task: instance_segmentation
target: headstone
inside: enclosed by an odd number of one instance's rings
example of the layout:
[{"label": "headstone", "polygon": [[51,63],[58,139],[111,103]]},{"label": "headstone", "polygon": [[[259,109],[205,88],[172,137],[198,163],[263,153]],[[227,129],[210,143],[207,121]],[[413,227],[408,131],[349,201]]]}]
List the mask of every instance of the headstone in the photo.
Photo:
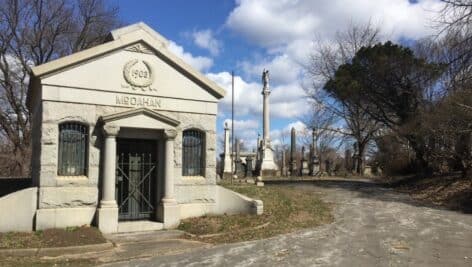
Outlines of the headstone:
[{"label": "headstone", "polygon": [[240,154],[240,139],[236,139],[236,147],[235,164],[234,175],[235,173],[236,177],[240,177],[244,176],[245,172],[245,168],[241,159]]},{"label": "headstone", "polygon": [[253,167],[253,160],[252,155],[251,157],[250,155],[246,157],[246,172],[245,176],[248,177],[252,177]]}]

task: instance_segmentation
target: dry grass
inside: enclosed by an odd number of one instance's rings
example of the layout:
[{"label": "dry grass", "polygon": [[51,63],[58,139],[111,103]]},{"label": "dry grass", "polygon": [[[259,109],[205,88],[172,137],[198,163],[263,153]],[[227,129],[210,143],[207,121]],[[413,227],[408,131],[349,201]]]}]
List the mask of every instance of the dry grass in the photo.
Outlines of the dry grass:
[{"label": "dry grass", "polygon": [[431,204],[466,213],[472,213],[472,180],[468,178],[463,178],[456,174],[454,175],[446,175],[423,178],[407,177],[405,178],[401,177],[391,178],[390,183],[400,192],[408,193],[415,199],[426,204]]},{"label": "dry grass", "polygon": [[187,219],[182,221],[178,228],[192,234],[189,239],[212,243],[227,243],[243,241],[266,238],[276,235],[290,232],[298,229],[318,226],[332,221],[331,207],[320,199],[319,195],[282,186],[274,186],[256,187],[252,185],[226,185],[228,188],[252,198],[259,199],[264,202],[264,214],[258,216],[245,214],[237,215],[207,216]]},{"label": "dry grass", "polygon": [[55,247],[76,246],[92,244],[105,243],[106,241],[98,229],[91,227],[87,227],[71,227],[63,229],[48,229],[43,231],[29,232],[18,232],[0,233],[0,249],[23,248],[34,248]]}]

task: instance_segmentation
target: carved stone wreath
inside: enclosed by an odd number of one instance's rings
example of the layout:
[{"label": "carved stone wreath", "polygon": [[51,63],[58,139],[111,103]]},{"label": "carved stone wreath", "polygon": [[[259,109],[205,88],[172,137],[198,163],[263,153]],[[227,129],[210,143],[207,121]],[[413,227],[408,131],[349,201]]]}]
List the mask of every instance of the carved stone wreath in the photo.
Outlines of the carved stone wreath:
[{"label": "carved stone wreath", "polygon": [[123,74],[126,81],[131,85],[135,87],[148,87],[153,83],[153,78],[152,71],[150,65],[146,61],[134,59],[125,64],[123,70]]}]

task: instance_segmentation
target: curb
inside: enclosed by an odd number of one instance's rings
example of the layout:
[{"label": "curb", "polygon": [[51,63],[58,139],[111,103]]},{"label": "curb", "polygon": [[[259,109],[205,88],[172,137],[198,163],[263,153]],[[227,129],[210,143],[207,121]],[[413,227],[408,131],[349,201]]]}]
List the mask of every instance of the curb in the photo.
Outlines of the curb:
[{"label": "curb", "polygon": [[91,252],[99,252],[104,251],[110,249],[114,247],[113,243],[107,241],[106,243],[95,244],[80,246],[57,247],[47,248],[37,248],[15,249],[0,249],[0,257],[10,256],[11,257],[23,257],[46,256],[53,257],[62,255],[73,254],[81,254]]}]

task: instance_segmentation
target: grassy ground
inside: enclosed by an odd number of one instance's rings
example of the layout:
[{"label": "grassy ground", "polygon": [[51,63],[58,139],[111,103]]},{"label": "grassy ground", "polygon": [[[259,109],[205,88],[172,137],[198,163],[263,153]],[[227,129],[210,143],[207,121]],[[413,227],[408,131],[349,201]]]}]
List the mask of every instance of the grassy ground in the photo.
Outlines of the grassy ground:
[{"label": "grassy ground", "polygon": [[464,178],[460,177],[460,174],[452,174],[448,175],[445,175],[429,177],[421,177],[419,178],[414,176],[398,177],[389,177],[384,179],[393,187],[400,192],[408,193],[415,199],[426,204],[431,204],[466,213],[472,213],[472,180],[469,178]]},{"label": "grassy ground", "polygon": [[263,201],[264,205],[264,211],[263,215],[235,215],[207,216],[195,218],[190,218],[182,221],[179,228],[193,235],[188,238],[200,241],[212,243],[227,243],[243,241],[266,238],[276,235],[293,231],[298,229],[318,226],[332,221],[331,209],[330,205],[322,201],[318,195],[314,194],[310,194],[287,187],[283,186],[273,186],[257,187],[253,185],[224,185],[235,191],[255,199],[259,199]]},{"label": "grassy ground", "polygon": [[0,249],[17,248],[36,248],[55,247],[76,246],[92,244],[105,243],[106,241],[98,229],[93,227],[69,227],[71,228],[59,229],[50,229],[42,231],[30,232],[18,232],[0,233]]}]

